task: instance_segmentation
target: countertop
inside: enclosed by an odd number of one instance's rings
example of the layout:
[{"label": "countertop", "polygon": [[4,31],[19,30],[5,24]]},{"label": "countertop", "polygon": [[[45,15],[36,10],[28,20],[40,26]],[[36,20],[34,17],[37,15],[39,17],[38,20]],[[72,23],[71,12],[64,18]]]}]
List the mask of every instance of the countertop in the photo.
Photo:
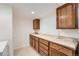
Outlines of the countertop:
[{"label": "countertop", "polygon": [[73,49],[73,50],[77,50],[76,49],[78,43],[78,40],[74,38],[64,37],[57,38],[59,37],[57,36],[51,35],[39,34],[32,34],[34,33],[30,34],[40,38],[50,41],[60,44]]},{"label": "countertop", "polygon": [[0,41],[0,52],[1,54],[4,50],[8,42],[9,41]]}]

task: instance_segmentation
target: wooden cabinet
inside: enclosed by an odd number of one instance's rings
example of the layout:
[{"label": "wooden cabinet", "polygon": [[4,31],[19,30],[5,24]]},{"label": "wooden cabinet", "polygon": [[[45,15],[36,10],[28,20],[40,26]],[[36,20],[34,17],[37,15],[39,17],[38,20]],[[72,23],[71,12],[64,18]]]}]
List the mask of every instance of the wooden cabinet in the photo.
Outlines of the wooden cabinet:
[{"label": "wooden cabinet", "polygon": [[51,56],[66,56],[66,55],[55,49],[50,47],[49,54]]},{"label": "wooden cabinet", "polygon": [[39,53],[44,56],[48,56],[48,41],[43,39],[40,39],[39,42]]},{"label": "wooden cabinet", "polygon": [[48,47],[50,47],[49,51],[49,55],[53,55],[56,56],[54,55],[59,56],[70,56],[75,55],[75,51],[72,49],[58,44],[51,42],[50,41],[50,46]]},{"label": "wooden cabinet", "polygon": [[37,52],[38,50],[38,38],[34,36],[30,35],[30,44]]},{"label": "wooden cabinet", "polygon": [[33,22],[33,29],[40,29],[40,19],[34,19]]},{"label": "wooden cabinet", "polygon": [[68,4],[64,4],[64,5],[59,7],[56,9],[57,17],[57,29],[74,29],[78,28],[77,19],[78,21],[77,16],[77,4],[75,3],[66,3]]},{"label": "wooden cabinet", "polygon": [[35,50],[38,51],[38,39],[40,38],[35,37]]},{"label": "wooden cabinet", "polygon": [[76,51],[71,48],[67,47],[57,43],[46,40],[33,35],[30,35],[30,45],[39,53],[41,54],[39,55],[46,56],[74,56],[76,53]]},{"label": "wooden cabinet", "polygon": [[31,34],[30,37],[30,44],[34,49],[35,43],[35,41],[33,36]]},{"label": "wooden cabinet", "polygon": [[30,35],[30,43],[31,47],[32,47],[37,51],[41,54],[40,55],[44,56],[48,56],[48,41],[37,37],[32,35]]},{"label": "wooden cabinet", "polygon": [[34,45],[33,44],[33,40],[31,39],[33,39],[31,34],[30,37],[30,46]]}]

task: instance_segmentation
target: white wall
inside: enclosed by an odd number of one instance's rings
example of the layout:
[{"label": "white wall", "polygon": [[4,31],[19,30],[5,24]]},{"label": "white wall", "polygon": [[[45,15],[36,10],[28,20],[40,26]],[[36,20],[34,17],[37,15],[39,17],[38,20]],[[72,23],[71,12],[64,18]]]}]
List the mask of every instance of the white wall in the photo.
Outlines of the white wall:
[{"label": "white wall", "polygon": [[[53,35],[57,35],[58,37],[59,34],[63,36],[72,37],[78,38],[79,40],[79,29],[74,30],[72,29],[73,30],[69,29],[64,29],[66,30],[62,29],[64,30],[59,29],[61,30],[56,29],[56,9],[53,9],[52,12],[52,14],[47,14],[49,15],[43,18],[41,18],[41,22],[39,23],[41,23],[40,28],[41,26],[40,31],[40,33]],[[79,25],[79,17],[78,19],[78,27]],[[78,13],[79,15],[79,12]]]},{"label": "white wall", "polygon": [[9,42],[9,50],[10,48],[9,52],[10,50],[10,55],[14,54],[13,53],[13,52],[12,48],[13,50],[12,45],[12,7],[4,5],[0,5],[0,40],[8,40]]},{"label": "white wall", "polygon": [[52,14],[48,14],[46,17],[42,18],[41,17],[40,24],[41,22],[40,27],[40,33],[49,34],[53,35],[51,34],[55,35],[59,34],[58,33],[56,29],[56,12],[55,14],[56,10],[56,9],[51,10],[53,11]]},{"label": "white wall", "polygon": [[27,47],[29,44],[29,34],[32,33],[32,19],[27,17],[27,15],[23,14],[26,12],[20,9],[24,9],[20,7],[21,8],[17,7],[18,8],[14,7],[13,8],[13,39],[14,45],[14,49],[22,48],[23,47]]}]

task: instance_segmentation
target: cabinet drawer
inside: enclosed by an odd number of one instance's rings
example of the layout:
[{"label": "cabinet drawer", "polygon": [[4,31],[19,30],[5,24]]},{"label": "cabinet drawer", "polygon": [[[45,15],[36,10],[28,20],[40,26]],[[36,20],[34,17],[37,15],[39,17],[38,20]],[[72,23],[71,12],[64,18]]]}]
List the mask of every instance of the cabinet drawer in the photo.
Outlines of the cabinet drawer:
[{"label": "cabinet drawer", "polygon": [[60,49],[59,50],[59,51],[67,55],[71,56],[73,53],[74,52],[70,49],[63,47]]},{"label": "cabinet drawer", "polygon": [[40,42],[48,46],[48,41],[43,39],[40,39]]},{"label": "cabinet drawer", "polygon": [[50,47],[56,49],[57,50],[61,49],[61,46],[57,44],[53,43],[50,43]]},{"label": "cabinet drawer", "polygon": [[44,44],[40,43],[39,42],[39,46],[45,49],[46,50],[48,50],[48,46]]}]

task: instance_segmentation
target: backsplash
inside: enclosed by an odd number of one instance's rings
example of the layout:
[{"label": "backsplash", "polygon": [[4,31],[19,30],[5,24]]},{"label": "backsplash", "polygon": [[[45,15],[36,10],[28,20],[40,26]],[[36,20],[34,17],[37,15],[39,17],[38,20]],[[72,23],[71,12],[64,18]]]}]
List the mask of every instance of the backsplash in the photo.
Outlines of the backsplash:
[{"label": "backsplash", "polygon": [[60,30],[59,32],[61,36],[65,36],[69,37],[78,38],[79,41],[79,29],[73,30],[75,29],[66,30],[68,29],[64,30]]}]

